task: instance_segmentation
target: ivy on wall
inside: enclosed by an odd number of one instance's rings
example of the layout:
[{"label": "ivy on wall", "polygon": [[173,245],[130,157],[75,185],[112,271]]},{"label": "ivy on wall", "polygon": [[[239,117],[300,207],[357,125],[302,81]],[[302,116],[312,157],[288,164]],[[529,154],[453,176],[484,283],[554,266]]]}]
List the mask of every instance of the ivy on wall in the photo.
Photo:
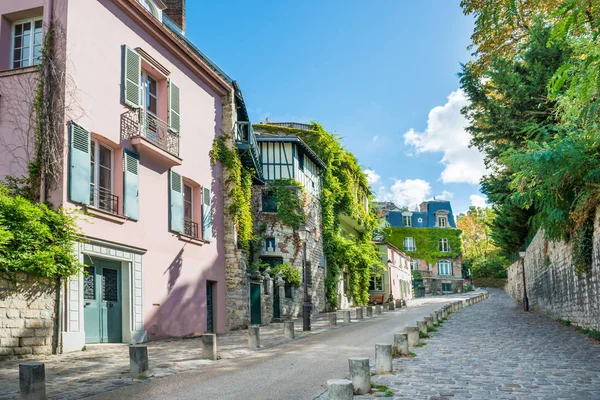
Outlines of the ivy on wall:
[{"label": "ivy on wall", "polygon": [[[399,249],[404,249],[404,237],[410,237],[414,238],[416,250],[412,251],[402,250],[409,256],[416,259],[421,259],[431,264],[434,264],[441,259],[453,259],[459,256],[463,252],[461,236],[462,231],[460,229],[446,228],[417,228],[391,227],[386,229],[386,236],[388,241]],[[439,243],[441,239],[448,239],[449,252],[441,252]]]},{"label": "ivy on wall", "polygon": [[294,179],[283,178],[273,181],[268,185],[275,198],[277,209],[277,221],[284,225],[291,227],[296,230],[301,226],[305,224],[306,218],[304,210],[305,194],[303,186]]},{"label": "ivy on wall", "polygon": [[290,284],[297,286],[301,285],[301,270],[292,266],[292,265],[288,263],[283,263],[285,264],[280,264],[270,268],[272,269],[270,271],[271,276],[274,276],[281,272],[281,276],[283,280]]},{"label": "ivy on wall", "polygon": [[232,218],[237,230],[238,247],[247,250],[254,237],[252,203],[251,204],[252,196],[251,190],[252,184],[252,172],[243,168],[239,155],[236,149],[228,147],[227,142],[231,140],[231,137],[227,135],[222,135],[214,139],[212,150],[210,152],[211,161],[213,165],[218,161],[221,162],[224,168],[228,173],[228,177],[225,184],[226,195],[231,201],[226,211],[229,218]]}]

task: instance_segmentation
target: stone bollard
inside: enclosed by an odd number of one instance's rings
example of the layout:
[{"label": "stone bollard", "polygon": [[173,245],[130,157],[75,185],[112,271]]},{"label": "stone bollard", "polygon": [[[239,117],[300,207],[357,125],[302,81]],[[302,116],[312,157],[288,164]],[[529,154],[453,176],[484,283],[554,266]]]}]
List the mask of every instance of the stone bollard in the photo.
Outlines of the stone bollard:
[{"label": "stone bollard", "polygon": [[386,302],[386,304],[383,304],[382,309],[383,307],[383,312],[389,312],[389,306]]},{"label": "stone bollard", "polygon": [[348,359],[349,363],[349,367],[350,379],[353,385],[353,391],[355,395],[369,394],[371,390],[370,377],[371,377],[370,373],[369,358],[367,357],[353,357]]},{"label": "stone bollard", "polygon": [[342,379],[333,379],[327,381],[328,395],[328,400],[353,400],[353,385],[350,380]]},{"label": "stone bollard", "polygon": [[357,309],[356,307],[356,319],[363,319],[363,309],[362,307],[358,307]]},{"label": "stone bollard", "polygon": [[428,329],[434,328],[433,327],[433,319],[430,315],[429,317],[424,317],[424,320]]},{"label": "stone bollard", "polygon": [[408,346],[413,347],[420,343],[419,332],[419,328],[416,326],[410,326],[405,328],[406,332],[408,336]]},{"label": "stone bollard", "polygon": [[425,334],[423,335],[427,335],[428,331],[427,326],[425,321],[417,321],[417,327],[419,328],[419,332]]},{"label": "stone bollard", "polygon": [[284,337],[287,339],[294,339],[295,337],[294,325],[294,321],[286,321],[282,324],[284,324]]},{"label": "stone bollard", "polygon": [[344,323],[348,324],[349,323],[351,322],[351,312],[349,311],[344,311]]},{"label": "stone bollard", "polygon": [[334,311],[329,313],[329,326],[336,326],[337,324],[337,312]]},{"label": "stone bollard", "polygon": [[392,372],[392,344],[375,344],[375,369],[376,373],[381,373]]},{"label": "stone bollard", "polygon": [[38,362],[25,362],[19,364],[19,372],[20,398],[24,400],[46,400],[45,375],[45,367],[44,363]]},{"label": "stone bollard", "polygon": [[390,311],[394,311],[395,309],[395,303],[393,302],[389,302],[388,305],[388,307]]},{"label": "stone bollard", "polygon": [[217,360],[217,345],[216,334],[205,333],[201,335],[202,347],[202,359]]},{"label": "stone bollard", "polygon": [[369,317],[373,317],[373,307],[371,306],[367,306],[366,309],[366,316]]},{"label": "stone bollard", "polygon": [[396,302],[396,308],[398,308],[398,309],[402,308],[402,299],[397,299]]},{"label": "stone bollard", "polygon": [[256,325],[252,326],[248,326],[248,343],[249,349],[254,350],[259,348],[260,346],[260,326]]},{"label": "stone bollard", "polygon": [[382,313],[382,306],[380,305],[376,305],[376,313],[377,315],[381,315]]},{"label": "stone bollard", "polygon": [[130,369],[130,376],[135,379],[135,378],[144,377],[144,378],[149,376],[149,364],[147,346],[145,345],[129,345]]},{"label": "stone bollard", "polygon": [[408,333],[399,333],[394,335],[394,340],[393,357],[399,357],[408,356],[409,354],[408,337]]},{"label": "stone bollard", "polygon": [[437,313],[433,312],[435,313],[432,313],[430,317],[432,320],[433,325],[437,325],[439,322],[438,323]]}]

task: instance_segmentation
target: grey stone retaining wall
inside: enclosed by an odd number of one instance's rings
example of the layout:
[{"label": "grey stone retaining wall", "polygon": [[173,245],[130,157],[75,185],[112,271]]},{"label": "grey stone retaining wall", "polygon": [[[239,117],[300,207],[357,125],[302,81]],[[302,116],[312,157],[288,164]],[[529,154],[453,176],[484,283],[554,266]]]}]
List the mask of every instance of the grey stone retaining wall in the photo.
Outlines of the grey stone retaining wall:
[{"label": "grey stone retaining wall", "polygon": [[[572,262],[571,246],[564,242],[549,242],[544,239],[542,230],[538,232],[527,249],[525,259],[525,274],[529,304],[533,309],[547,314],[553,318],[568,320],[578,326],[600,330],[600,214],[596,213],[594,243],[594,250],[592,271],[585,276],[577,277]],[[509,267],[507,283],[505,289],[511,297],[520,302],[523,297],[523,282],[521,261],[519,260]]]},{"label": "grey stone retaining wall", "polygon": [[57,283],[54,279],[32,277],[18,272],[9,279],[0,278],[0,359],[23,358],[51,354],[56,345],[56,337],[55,332],[57,304]]}]

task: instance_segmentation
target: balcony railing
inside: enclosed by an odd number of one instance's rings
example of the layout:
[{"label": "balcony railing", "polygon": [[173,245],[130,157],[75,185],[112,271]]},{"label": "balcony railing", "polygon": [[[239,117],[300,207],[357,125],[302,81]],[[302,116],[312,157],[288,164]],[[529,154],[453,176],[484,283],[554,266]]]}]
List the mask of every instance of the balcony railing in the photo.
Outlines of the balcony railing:
[{"label": "balcony railing", "polygon": [[194,222],[190,219],[184,218],[184,229],[183,234],[186,236],[196,239],[198,239],[198,223]]},{"label": "balcony railing", "polygon": [[240,153],[242,156],[242,162],[248,167],[254,167],[259,178],[262,178],[262,164],[260,160],[260,155],[257,141],[250,122],[240,121],[242,122],[236,122],[233,133],[235,145],[237,146],[239,150],[245,153]]},{"label": "balcony railing", "polygon": [[161,149],[169,153],[178,157],[179,155],[179,135],[175,134],[169,130],[168,124],[150,113],[143,109],[138,109],[138,135],[146,139]]},{"label": "balcony railing", "polygon": [[117,215],[119,214],[119,197],[111,193],[111,191],[100,187],[96,188],[92,183],[90,194],[90,206],[109,213]]}]

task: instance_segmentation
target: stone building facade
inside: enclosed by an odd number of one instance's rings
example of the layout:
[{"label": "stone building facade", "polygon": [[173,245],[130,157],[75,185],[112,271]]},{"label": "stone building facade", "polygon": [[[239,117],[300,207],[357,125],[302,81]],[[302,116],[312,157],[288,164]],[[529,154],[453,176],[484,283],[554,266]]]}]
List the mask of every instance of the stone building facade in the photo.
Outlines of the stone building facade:
[{"label": "stone building facade", "polygon": [[10,279],[0,279],[0,360],[12,358],[24,358],[55,353],[60,344],[56,332],[56,318],[58,310],[58,281],[48,278],[44,279],[31,276],[21,273],[11,275]]},{"label": "stone building facade", "polygon": [[[594,226],[593,255],[593,261],[591,270],[586,276],[577,277],[572,262],[572,252],[570,244],[563,242],[550,242],[545,240],[542,231],[538,231],[536,235],[527,248],[524,260],[525,279],[529,304],[531,309],[544,313],[555,319],[567,320],[578,326],[586,328],[600,330],[600,217],[597,212]],[[522,260],[518,260],[508,267],[508,279],[505,289],[517,302],[521,302],[523,298],[523,269]]]}]

